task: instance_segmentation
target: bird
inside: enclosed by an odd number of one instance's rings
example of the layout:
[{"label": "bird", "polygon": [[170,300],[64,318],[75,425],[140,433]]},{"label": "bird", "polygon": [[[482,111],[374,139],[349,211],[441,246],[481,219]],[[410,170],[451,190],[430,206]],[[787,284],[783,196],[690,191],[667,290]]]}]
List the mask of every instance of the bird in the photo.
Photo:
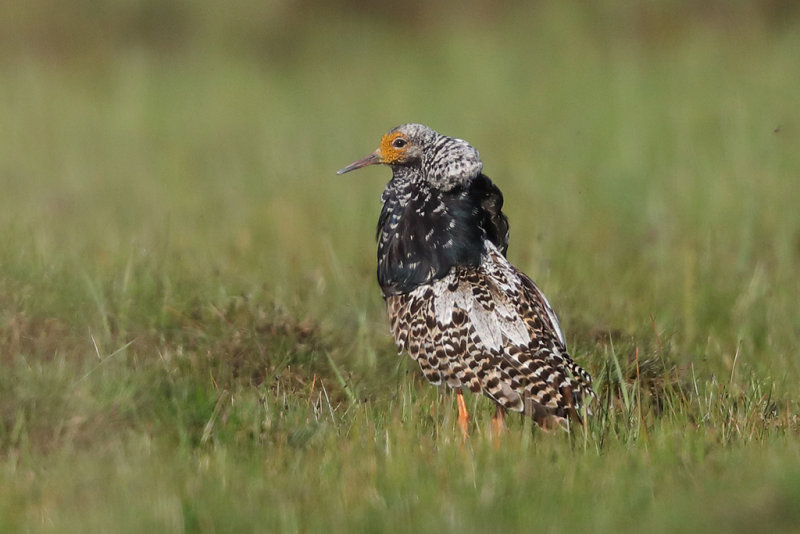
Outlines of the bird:
[{"label": "bird", "polygon": [[470,418],[463,396],[463,389],[489,397],[496,405],[491,428],[497,436],[503,429],[507,410],[524,413],[545,429],[558,426],[569,429],[570,420],[581,422],[595,395],[590,374],[570,358],[559,321],[548,300],[532,279],[510,263],[506,256],[509,239],[509,222],[503,211],[503,194],[485,173],[478,151],[465,140],[443,135],[422,124],[410,123],[397,126],[384,135],[375,151],[337,171],[339,175],[379,163],[391,167],[392,175],[381,196],[382,207],[377,226],[377,277],[389,315],[390,329],[399,352],[407,352],[418,364],[424,377],[433,385],[445,384],[456,391],[459,429],[467,439]]}]

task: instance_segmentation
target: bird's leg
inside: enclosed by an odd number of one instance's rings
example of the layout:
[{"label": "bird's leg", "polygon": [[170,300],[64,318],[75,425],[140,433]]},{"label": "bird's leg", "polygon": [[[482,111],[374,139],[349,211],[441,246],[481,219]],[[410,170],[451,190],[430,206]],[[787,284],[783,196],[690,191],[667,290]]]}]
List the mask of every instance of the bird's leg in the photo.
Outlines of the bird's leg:
[{"label": "bird's leg", "polygon": [[505,427],[504,420],[505,420],[506,410],[502,405],[496,404],[496,411],[491,420],[493,442],[494,442],[496,447],[499,447],[500,437]]},{"label": "bird's leg", "polygon": [[462,391],[459,388],[456,392],[458,411],[458,425],[465,440],[468,436],[468,429],[469,415],[464,400]]}]

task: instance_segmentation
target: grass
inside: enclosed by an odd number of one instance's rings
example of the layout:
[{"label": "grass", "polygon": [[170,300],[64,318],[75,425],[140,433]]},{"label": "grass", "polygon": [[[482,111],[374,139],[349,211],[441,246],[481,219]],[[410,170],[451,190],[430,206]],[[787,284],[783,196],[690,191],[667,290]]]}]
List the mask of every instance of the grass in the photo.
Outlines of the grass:
[{"label": "grass", "polygon": [[[571,3],[511,7],[496,13],[478,1],[456,17],[434,6],[398,21],[382,8],[353,10],[345,2],[318,9],[244,3],[236,10],[223,9],[208,4],[113,4],[91,25],[81,4],[53,9],[52,20],[33,8],[13,8],[0,41],[0,392],[0,532],[121,532],[586,531],[796,531],[800,522],[799,330],[800,264],[800,103],[800,20],[744,2],[699,13],[676,1],[635,8],[611,2],[591,10]],[[594,375],[600,403],[586,428],[548,434],[513,416],[499,449],[488,436],[491,403],[471,396],[472,438],[462,445],[455,420],[455,398],[424,383],[410,362],[394,353],[374,275],[374,228],[387,169],[335,178],[335,170],[370,151],[389,126],[416,120],[471,141],[481,151],[486,171],[503,189],[512,226],[510,258],[539,282],[560,314],[571,352]]]}]

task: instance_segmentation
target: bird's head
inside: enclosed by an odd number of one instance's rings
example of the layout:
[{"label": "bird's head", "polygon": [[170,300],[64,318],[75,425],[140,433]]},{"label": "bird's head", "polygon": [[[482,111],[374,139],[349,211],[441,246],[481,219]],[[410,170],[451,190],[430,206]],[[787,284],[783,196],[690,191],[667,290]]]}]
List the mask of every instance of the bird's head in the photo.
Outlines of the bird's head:
[{"label": "bird's head", "polygon": [[336,174],[343,174],[369,165],[380,164],[390,165],[395,173],[416,175],[442,189],[448,189],[459,183],[468,181],[479,175],[482,169],[482,163],[476,150],[464,140],[449,137],[439,134],[430,128],[420,124],[405,124],[392,129],[382,137],[379,147],[373,153],[339,170]]}]

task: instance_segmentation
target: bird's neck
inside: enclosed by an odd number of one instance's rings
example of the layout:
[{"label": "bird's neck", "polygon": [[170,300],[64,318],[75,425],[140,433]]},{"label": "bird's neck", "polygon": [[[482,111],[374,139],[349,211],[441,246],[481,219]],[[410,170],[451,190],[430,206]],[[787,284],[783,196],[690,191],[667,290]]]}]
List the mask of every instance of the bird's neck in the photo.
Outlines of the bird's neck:
[{"label": "bird's neck", "polygon": [[415,180],[412,176],[395,174],[382,195],[383,206],[378,224],[378,278],[385,295],[409,292],[414,288],[445,276],[455,266],[477,267],[485,250],[486,232],[482,223],[483,213],[479,198],[468,186],[441,192],[423,180]]}]

